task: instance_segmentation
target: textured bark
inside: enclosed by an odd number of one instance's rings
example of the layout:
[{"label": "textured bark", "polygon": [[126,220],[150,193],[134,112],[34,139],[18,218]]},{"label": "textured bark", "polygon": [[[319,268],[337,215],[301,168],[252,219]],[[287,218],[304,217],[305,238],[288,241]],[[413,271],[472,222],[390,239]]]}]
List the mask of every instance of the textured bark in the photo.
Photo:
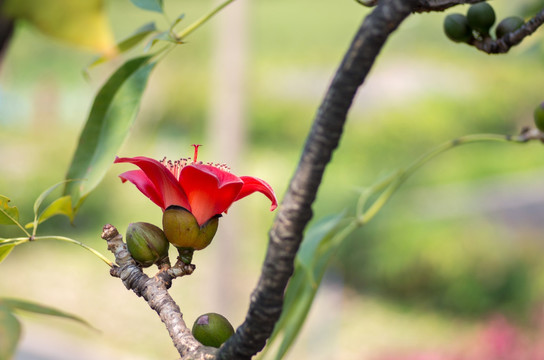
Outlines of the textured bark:
[{"label": "textured bark", "polygon": [[[116,228],[108,224],[103,227],[102,238],[107,241],[109,250],[115,255],[117,265],[111,268],[111,275],[120,278],[127,289],[131,290],[137,295],[145,299],[150,307],[155,310],[166,327],[180,356],[185,359],[205,360],[214,358],[215,349],[203,346],[193,336],[183,320],[183,316],[178,306],[166,290],[170,287],[173,276],[166,265],[155,277],[149,278],[136,263],[131,256],[126,246]],[[195,268],[187,268],[189,274]]]},{"label": "textured bark", "polygon": [[364,80],[376,58],[388,37],[411,12],[418,0],[383,0],[366,18],[358,30],[334,77],[317,113],[296,171],[292,179],[271,231],[269,245],[259,282],[251,297],[250,307],[244,322],[237,330],[234,336],[223,345],[218,354],[218,359],[249,359],[263,348],[272,331],[282,311],[284,293],[289,277],[293,274],[295,256],[303,236],[303,231],[313,215],[311,206],[316,196],[326,165],[330,162],[334,149],[338,146],[347,114],[357,90]]}]

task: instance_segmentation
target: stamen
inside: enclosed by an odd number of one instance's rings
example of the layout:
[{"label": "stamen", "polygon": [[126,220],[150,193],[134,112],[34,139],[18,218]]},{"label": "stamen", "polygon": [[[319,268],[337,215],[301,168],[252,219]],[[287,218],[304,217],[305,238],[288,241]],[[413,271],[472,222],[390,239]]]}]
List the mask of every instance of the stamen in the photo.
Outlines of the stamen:
[{"label": "stamen", "polygon": [[[158,161],[169,170],[174,176],[178,181],[181,174],[181,170],[186,166],[193,164],[204,164],[204,162],[197,160],[198,154],[198,148],[203,145],[197,144],[193,144],[194,149],[194,157],[191,162],[191,157],[185,158],[181,158],[178,160],[173,161],[169,160],[165,157],[161,160]],[[225,164],[221,163],[217,163],[207,162],[206,165],[213,166],[221,170],[226,172],[230,172],[230,168]]]},{"label": "stamen", "polygon": [[192,144],[192,145],[194,148],[194,156],[193,163],[196,163],[197,162],[198,150],[199,147],[203,145],[200,144]]}]

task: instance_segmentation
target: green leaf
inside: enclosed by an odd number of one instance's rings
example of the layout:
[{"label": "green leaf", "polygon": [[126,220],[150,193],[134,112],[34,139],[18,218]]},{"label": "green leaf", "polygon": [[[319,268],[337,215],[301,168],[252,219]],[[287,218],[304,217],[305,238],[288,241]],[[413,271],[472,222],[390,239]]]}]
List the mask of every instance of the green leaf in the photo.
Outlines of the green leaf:
[{"label": "green leaf", "polygon": [[132,3],[136,6],[143,9],[156,12],[163,13],[163,0],[131,0]]},{"label": "green leaf", "polygon": [[114,73],[99,91],[96,97],[81,136],[71,164],[66,176],[67,179],[84,179],[84,181],[67,183],[63,195],[72,195],[72,204],[75,213],[88,194],[98,185],[113,162],[120,147],[127,136],[137,114],[142,96],[149,76],[156,63],[149,63],[152,55],[130,59]]},{"label": "green leaf", "polygon": [[33,207],[34,214],[37,218],[39,208],[47,196],[59,186],[64,184],[69,181],[74,181],[72,180],[65,180],[55,184],[41,193],[36,200]]},{"label": "green leaf", "polygon": [[[8,256],[15,246],[15,244],[5,244],[7,245],[0,244],[0,263]],[[0,358],[1,360],[1,356]]]},{"label": "green leaf", "polygon": [[9,206],[10,199],[4,196],[0,195],[0,224],[11,225],[15,224],[17,226],[19,218],[19,213],[18,208],[14,206],[12,207]]},{"label": "green leaf", "polygon": [[[127,51],[131,49],[138,44],[143,40],[150,34],[158,30],[157,29],[154,22],[146,24],[139,28],[132,34],[127,38],[118,43],[116,47],[118,53],[122,53]],[[104,62],[111,58],[111,56],[104,55],[99,57],[90,64],[87,68],[91,68]]]},{"label": "green leaf", "polygon": [[34,222],[28,223],[25,226],[25,228],[32,228],[37,225],[56,215],[66,215],[72,222],[74,217],[74,213],[72,207],[71,195],[65,195],[53,201],[39,216]]},{"label": "green leaf", "polygon": [[0,359],[12,359],[15,353],[15,351],[21,335],[21,325],[19,321],[13,314],[11,310],[7,307],[0,305]]},{"label": "green leaf", "polygon": [[274,359],[281,359],[287,352],[296,338],[308,314],[330,259],[341,242],[345,237],[337,235],[346,228],[340,226],[345,218],[345,213],[324,218],[307,230],[295,261],[295,270],[286,290],[283,311],[275,327],[269,342],[268,349],[271,343],[281,336],[281,343]]},{"label": "green leaf", "polygon": [[65,0],[5,0],[2,8],[3,12],[11,17],[26,20],[42,32],[57,39],[96,51],[107,53],[113,48],[114,42],[105,7],[104,0],[87,0],[83,1]]},{"label": "green leaf", "polygon": [[314,271],[315,265],[318,258],[324,250],[323,246],[330,242],[331,238],[337,233],[337,229],[341,221],[345,218],[345,214],[341,212],[341,214],[329,216],[324,218],[312,226],[306,233],[303,241],[297,254],[296,261],[309,276],[309,279],[314,286],[317,286]]},{"label": "green leaf", "polygon": [[0,298],[0,305],[8,308],[12,310],[18,310],[35,313],[59,317],[75,321],[79,323],[92,329],[95,329],[89,323],[80,317],[48,306],[32,302],[26,300],[10,298]]},{"label": "green leaf", "polygon": [[174,27],[180,23],[185,17],[185,15],[186,14],[182,13],[173,21],[170,27],[170,31],[173,31]]}]

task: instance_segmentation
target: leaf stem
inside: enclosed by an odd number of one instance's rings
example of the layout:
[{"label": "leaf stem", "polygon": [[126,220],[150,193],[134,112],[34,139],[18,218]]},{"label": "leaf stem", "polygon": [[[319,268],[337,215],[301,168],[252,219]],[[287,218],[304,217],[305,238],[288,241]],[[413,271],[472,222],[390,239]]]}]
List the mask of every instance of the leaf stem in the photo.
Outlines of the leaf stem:
[{"label": "leaf stem", "polygon": [[109,266],[113,268],[113,262],[96,250],[76,240],[67,237],[59,236],[39,236],[31,238],[27,237],[23,237],[4,239],[0,239],[0,246],[12,244],[17,245],[32,241],[45,240],[55,240],[62,241],[74,244],[79,246],[87,250],[92,253],[99,258]]},{"label": "leaf stem", "polygon": [[[446,151],[462,145],[483,142],[510,142],[522,144],[535,139],[542,140],[539,134],[533,134],[529,132],[515,136],[495,134],[479,134],[467,135],[444,143],[427,152],[417,159],[405,169],[401,169],[363,193],[360,197],[357,206],[357,222],[360,227],[372,219],[387,202],[404,181],[423,165]],[[365,210],[364,209],[369,197],[376,193],[383,191],[375,201]]]},{"label": "leaf stem", "polygon": [[203,16],[187,27],[178,34],[177,35],[177,40],[181,40],[190,34],[206,22],[225,7],[229,4],[235,0],[227,0],[225,1],[219,5],[209,13]]}]

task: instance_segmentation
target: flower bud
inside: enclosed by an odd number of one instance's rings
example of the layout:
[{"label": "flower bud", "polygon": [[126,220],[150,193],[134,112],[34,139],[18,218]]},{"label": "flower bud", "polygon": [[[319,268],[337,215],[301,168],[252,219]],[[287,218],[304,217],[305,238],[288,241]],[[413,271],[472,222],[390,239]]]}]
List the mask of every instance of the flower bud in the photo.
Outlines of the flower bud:
[{"label": "flower bud", "polygon": [[234,334],[234,329],[228,320],[222,315],[215,313],[208,313],[198,317],[192,328],[192,334],[198,341],[204,345],[218,348],[229,338]]},{"label": "flower bud", "polygon": [[126,234],[126,241],[128,250],[133,258],[141,265],[144,267],[148,267],[168,256],[169,243],[163,231],[155,225],[143,222],[138,222],[129,224]]},{"label": "flower bud", "polygon": [[195,217],[190,212],[183,208],[175,206],[171,206],[163,213],[163,229],[169,242],[179,248],[187,248],[197,250],[203,249],[210,244],[217,230],[219,216],[213,217],[201,226],[198,223]]}]

